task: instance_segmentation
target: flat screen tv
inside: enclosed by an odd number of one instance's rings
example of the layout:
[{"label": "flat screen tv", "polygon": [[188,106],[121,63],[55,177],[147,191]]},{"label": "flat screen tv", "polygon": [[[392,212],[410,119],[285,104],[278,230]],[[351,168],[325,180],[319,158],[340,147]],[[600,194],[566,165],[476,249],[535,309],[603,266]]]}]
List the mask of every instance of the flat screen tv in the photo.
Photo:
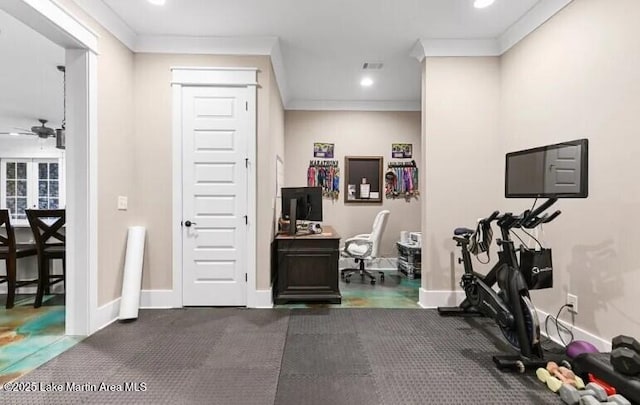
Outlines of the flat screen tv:
[{"label": "flat screen tv", "polygon": [[588,194],[588,139],[579,139],[530,149],[506,153],[505,180],[505,198],[586,198]]}]

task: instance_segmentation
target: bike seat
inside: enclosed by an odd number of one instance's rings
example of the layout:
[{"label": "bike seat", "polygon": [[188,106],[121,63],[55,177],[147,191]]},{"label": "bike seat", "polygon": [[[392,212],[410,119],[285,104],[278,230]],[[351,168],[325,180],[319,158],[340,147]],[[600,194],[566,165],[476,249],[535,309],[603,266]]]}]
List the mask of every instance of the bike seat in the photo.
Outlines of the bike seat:
[{"label": "bike seat", "polygon": [[456,228],[454,231],[454,235],[458,236],[461,235],[469,235],[473,234],[474,230],[464,227],[459,227],[461,228]]}]

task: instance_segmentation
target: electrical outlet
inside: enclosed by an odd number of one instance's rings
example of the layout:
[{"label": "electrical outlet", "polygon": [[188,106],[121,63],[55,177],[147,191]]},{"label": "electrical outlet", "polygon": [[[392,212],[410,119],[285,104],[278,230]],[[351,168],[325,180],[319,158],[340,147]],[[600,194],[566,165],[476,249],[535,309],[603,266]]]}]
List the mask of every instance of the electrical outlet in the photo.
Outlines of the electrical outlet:
[{"label": "electrical outlet", "polygon": [[117,203],[117,209],[120,210],[127,210],[128,206],[128,198],[125,196],[118,196]]},{"label": "electrical outlet", "polygon": [[577,295],[569,294],[567,294],[567,298],[566,303],[569,304],[573,305],[573,307],[568,309],[570,310],[569,311],[575,314],[579,313],[578,312],[578,299]]}]

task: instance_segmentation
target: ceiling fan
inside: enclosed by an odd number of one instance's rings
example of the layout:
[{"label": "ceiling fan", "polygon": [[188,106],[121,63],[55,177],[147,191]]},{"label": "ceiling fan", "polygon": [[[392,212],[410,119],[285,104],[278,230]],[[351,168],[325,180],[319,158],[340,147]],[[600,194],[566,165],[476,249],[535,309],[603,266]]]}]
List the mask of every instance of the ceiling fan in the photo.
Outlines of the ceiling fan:
[{"label": "ceiling fan", "polygon": [[56,148],[61,149],[65,149],[66,139],[65,123],[66,119],[66,70],[64,65],[60,65],[56,67],[58,71],[63,72],[63,118],[61,128],[55,129],[46,126],[48,120],[40,118],[38,120],[41,125],[32,126],[30,131],[25,129],[13,127],[19,131],[0,132],[0,135],[12,135],[16,136],[25,135],[35,135],[42,139],[46,139],[51,137],[56,138]]},{"label": "ceiling fan", "polygon": [[41,125],[34,126],[29,130],[22,128],[15,128],[17,131],[0,132],[0,134],[11,135],[16,135],[14,136],[23,135],[37,135],[38,137],[46,139],[47,138],[56,136],[56,131],[52,128],[46,126],[47,120],[45,119],[38,119]]},{"label": "ceiling fan", "polygon": [[56,135],[56,131],[52,128],[44,126],[47,122],[47,120],[43,119],[38,119],[38,120],[41,124],[41,126],[35,126],[31,127],[31,132],[41,138],[55,137]]}]

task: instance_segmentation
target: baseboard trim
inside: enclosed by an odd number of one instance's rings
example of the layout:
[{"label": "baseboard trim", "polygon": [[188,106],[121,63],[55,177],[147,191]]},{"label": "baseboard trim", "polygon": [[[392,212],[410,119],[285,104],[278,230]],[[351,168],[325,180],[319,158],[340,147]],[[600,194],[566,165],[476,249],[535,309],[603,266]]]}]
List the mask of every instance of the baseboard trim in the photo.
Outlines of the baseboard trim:
[{"label": "baseboard trim", "polygon": [[419,298],[418,305],[423,308],[436,308],[442,306],[457,306],[465,297],[463,291],[440,291],[426,290],[423,288],[419,288]]},{"label": "baseboard trim", "polygon": [[[574,340],[586,341],[592,344],[601,352],[611,352],[611,342],[595,335],[583,329],[576,327],[565,321],[559,319],[559,323],[573,332]],[[539,318],[541,333],[542,334],[561,346],[564,346],[559,336],[557,331],[554,331],[555,325],[552,327],[550,326],[551,331],[545,331],[545,320],[548,314],[543,311],[536,309]],[[570,337],[568,336],[562,335],[566,343]],[[548,325],[552,325],[551,321]]]},{"label": "baseboard trim", "polygon": [[[173,290],[141,290],[139,309],[161,309],[174,308],[173,301]],[[117,320],[119,316],[121,297],[118,298],[98,308],[92,330],[97,331],[104,328]],[[257,290],[255,294],[255,305],[250,308],[273,308],[272,289],[266,290]]]},{"label": "baseboard trim", "polygon": [[[162,309],[175,308],[175,299],[173,290],[142,290],[140,298],[140,309]],[[249,305],[250,308],[273,308],[272,293],[271,289],[266,290],[256,290],[254,296],[254,302]]]},{"label": "baseboard trim", "polygon": [[[158,308],[172,308],[171,301],[172,290],[141,290],[139,309]],[[93,324],[94,326],[93,331],[97,331],[104,328],[114,322],[118,320],[119,316],[121,297],[118,297],[112,301],[99,307],[96,313],[96,318]]]},{"label": "baseboard trim", "polygon": [[[436,308],[440,306],[457,306],[465,297],[464,291],[431,291],[420,288],[418,305],[423,308]],[[593,334],[583,329],[576,327],[565,321],[561,320],[559,322],[573,332],[574,339],[586,341],[592,344],[601,352],[607,352],[611,351],[611,342]],[[547,337],[559,345],[563,346],[562,342],[555,328],[550,327],[551,331],[546,331],[544,322],[548,314],[540,309],[536,309],[540,322],[541,334]],[[569,337],[562,335],[566,342]]]},{"label": "baseboard trim", "polygon": [[121,298],[119,297],[112,301],[99,307],[96,312],[96,317],[93,323],[94,327],[91,329],[94,333],[106,327],[117,320],[119,315],[119,311]]},{"label": "baseboard trim", "polygon": [[270,288],[266,290],[256,290],[254,297],[255,301],[254,302],[255,305],[250,306],[250,308],[273,308],[273,300],[272,289]]},{"label": "baseboard trim", "polygon": [[142,290],[140,297],[140,309],[161,309],[174,308],[173,300],[174,302],[173,290]]}]

